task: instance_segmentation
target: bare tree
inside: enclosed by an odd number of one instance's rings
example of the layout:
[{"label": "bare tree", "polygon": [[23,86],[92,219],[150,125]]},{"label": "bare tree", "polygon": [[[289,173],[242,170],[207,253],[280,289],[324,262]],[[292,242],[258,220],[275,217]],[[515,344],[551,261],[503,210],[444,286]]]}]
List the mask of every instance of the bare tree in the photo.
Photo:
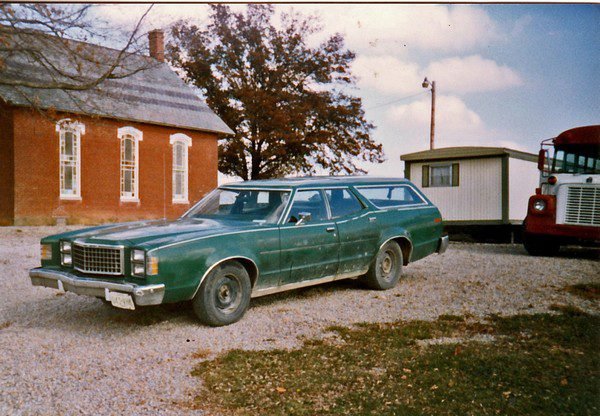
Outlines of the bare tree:
[{"label": "bare tree", "polygon": [[0,8],[0,88],[4,86],[16,91],[37,109],[36,91],[47,90],[61,90],[69,94],[73,101],[82,101],[77,92],[93,90],[100,91],[102,84],[109,80],[123,79],[159,63],[149,58],[140,56],[146,47],[145,36],[141,29],[143,21],[152,6],[146,10],[128,34],[118,34],[124,40],[124,45],[117,49],[99,48],[85,42],[114,41],[109,37],[115,35],[117,31],[109,28],[105,22],[101,22],[90,13],[94,6],[89,4],[21,4],[1,3]]}]

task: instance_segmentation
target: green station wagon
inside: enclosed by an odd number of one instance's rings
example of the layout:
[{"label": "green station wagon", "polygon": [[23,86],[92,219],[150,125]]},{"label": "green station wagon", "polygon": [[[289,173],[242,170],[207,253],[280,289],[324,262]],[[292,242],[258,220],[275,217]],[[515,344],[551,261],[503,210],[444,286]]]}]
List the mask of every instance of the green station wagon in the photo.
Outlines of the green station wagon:
[{"label": "green station wagon", "polygon": [[251,298],[341,279],[358,278],[370,288],[381,290],[394,287],[400,278],[403,266],[436,252],[443,253],[448,245],[448,237],[442,234],[442,219],[439,211],[409,180],[365,177],[307,177],[253,181],[224,185],[210,193],[178,219],[106,225],[54,235],[41,239],[42,267],[30,270],[31,284],[100,298],[116,307],[130,309],[140,306],[191,300],[195,313],[202,322],[215,326],[230,324],[240,319],[247,309]]}]

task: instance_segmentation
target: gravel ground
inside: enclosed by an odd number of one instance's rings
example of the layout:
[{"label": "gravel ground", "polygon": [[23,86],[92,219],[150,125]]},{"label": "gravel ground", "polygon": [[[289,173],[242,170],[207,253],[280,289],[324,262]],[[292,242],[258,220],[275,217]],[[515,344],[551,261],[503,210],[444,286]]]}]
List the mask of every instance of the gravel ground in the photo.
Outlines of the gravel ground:
[{"label": "gravel ground", "polygon": [[330,325],[420,319],[431,320],[442,314],[471,315],[480,319],[491,313],[505,315],[548,311],[550,304],[570,304],[596,314],[600,313],[600,302],[581,299],[561,290],[566,284],[600,282],[600,265],[597,249],[569,249],[558,258],[532,258],[518,245],[453,244],[444,255],[434,255],[406,267],[404,277],[395,289],[383,292],[363,290],[354,281],[345,281],[254,300],[242,322],[224,328],[208,328],[197,323],[184,305],[169,305],[133,311],[114,310],[96,299],[69,294],[58,295],[55,290],[30,286],[27,270],[39,263],[39,237],[60,231],[50,227],[0,227],[0,414],[202,414],[188,406],[198,382],[189,375],[193,365],[205,354],[213,355],[234,348],[257,349],[298,347],[306,337],[323,336],[325,328]]}]

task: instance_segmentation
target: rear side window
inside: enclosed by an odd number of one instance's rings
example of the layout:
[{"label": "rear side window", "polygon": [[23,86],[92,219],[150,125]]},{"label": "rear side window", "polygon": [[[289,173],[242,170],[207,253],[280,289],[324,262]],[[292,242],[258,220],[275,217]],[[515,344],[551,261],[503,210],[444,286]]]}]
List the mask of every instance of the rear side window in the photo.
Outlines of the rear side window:
[{"label": "rear side window", "polygon": [[294,223],[298,221],[301,213],[306,213],[311,214],[311,222],[327,220],[327,212],[325,203],[320,190],[301,190],[296,193],[287,221]]},{"label": "rear side window", "polygon": [[363,206],[359,200],[351,193],[346,189],[327,189],[325,192],[331,210],[332,218],[337,218],[355,213],[362,210]]},{"label": "rear side window", "polygon": [[405,185],[393,185],[391,186],[387,186],[363,188],[357,188],[360,193],[378,208],[396,207],[397,206],[420,204],[424,203],[420,196],[410,187]]}]

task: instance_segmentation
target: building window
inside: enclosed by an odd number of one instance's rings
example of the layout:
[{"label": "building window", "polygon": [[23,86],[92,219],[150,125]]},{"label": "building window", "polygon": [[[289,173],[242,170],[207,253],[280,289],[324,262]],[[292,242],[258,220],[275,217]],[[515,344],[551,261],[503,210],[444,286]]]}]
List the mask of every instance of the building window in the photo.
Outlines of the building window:
[{"label": "building window", "polygon": [[118,128],[118,137],[120,140],[120,195],[121,201],[132,202],[139,202],[139,142],[143,140],[143,135],[141,131],[131,127]]},{"label": "building window", "polygon": [[188,178],[189,174],[188,153],[188,148],[192,146],[192,141],[190,137],[180,133],[169,136],[172,147],[173,154],[172,181],[172,199],[173,203],[188,203]]},{"label": "building window", "polygon": [[85,126],[81,123],[72,121],[68,119],[60,120],[56,125],[56,130],[59,134],[60,141],[59,146],[60,176],[60,198],[66,200],[70,199],[81,200],[81,135],[85,133]]},{"label": "building window", "polygon": [[452,164],[424,165],[422,167],[422,187],[452,187],[459,186],[459,163],[454,163]]}]

